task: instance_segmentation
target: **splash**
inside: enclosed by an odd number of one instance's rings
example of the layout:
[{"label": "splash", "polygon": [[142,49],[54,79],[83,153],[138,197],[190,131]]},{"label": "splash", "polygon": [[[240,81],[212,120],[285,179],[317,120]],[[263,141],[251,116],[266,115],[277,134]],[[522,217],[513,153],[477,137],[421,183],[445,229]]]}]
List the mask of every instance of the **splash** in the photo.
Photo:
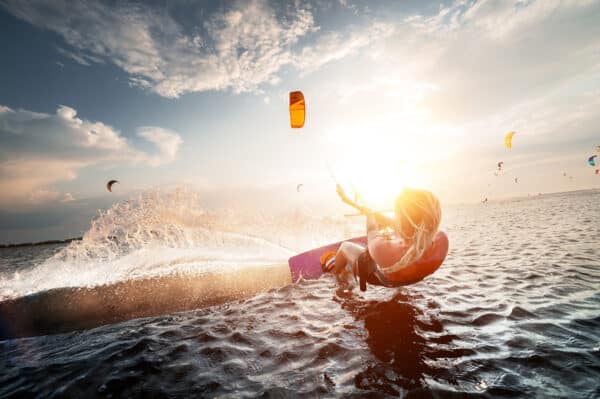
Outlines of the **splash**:
[{"label": "splash", "polygon": [[152,190],[103,210],[92,221],[89,229],[80,241],[74,241],[50,258],[29,269],[0,280],[0,300],[60,287],[89,287],[136,278],[179,273],[211,273],[249,267],[286,264],[289,257],[296,253],[349,235],[347,224],[342,220],[316,218],[304,211],[295,210],[287,214],[272,214],[256,211],[252,212],[233,209],[209,210],[203,208],[200,193],[183,188],[170,191]]}]

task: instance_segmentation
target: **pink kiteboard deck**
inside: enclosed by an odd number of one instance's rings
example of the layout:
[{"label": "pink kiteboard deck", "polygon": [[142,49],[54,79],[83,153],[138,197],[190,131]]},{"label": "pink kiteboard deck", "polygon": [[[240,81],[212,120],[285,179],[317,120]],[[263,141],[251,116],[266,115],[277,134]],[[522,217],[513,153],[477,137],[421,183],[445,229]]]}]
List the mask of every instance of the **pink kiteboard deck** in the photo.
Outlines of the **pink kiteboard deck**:
[{"label": "pink kiteboard deck", "polygon": [[[293,283],[296,283],[300,278],[305,279],[318,279],[323,273],[320,261],[320,256],[327,251],[336,251],[342,243],[343,241],[335,243],[334,243],[299,254],[292,257],[288,260],[289,265],[292,276]],[[367,246],[367,236],[357,237],[344,241],[350,241]]]}]

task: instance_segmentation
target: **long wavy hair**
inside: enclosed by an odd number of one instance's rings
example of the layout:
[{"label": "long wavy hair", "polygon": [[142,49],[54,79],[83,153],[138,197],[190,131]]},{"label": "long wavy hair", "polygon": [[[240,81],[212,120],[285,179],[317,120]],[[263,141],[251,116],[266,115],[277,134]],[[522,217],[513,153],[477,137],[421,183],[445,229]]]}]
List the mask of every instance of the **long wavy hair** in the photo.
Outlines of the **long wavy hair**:
[{"label": "long wavy hair", "polygon": [[397,223],[395,227],[396,232],[403,238],[408,245],[408,249],[400,260],[393,265],[387,268],[382,268],[381,271],[386,274],[395,272],[419,260],[432,244],[438,231],[441,220],[441,207],[439,201],[431,191],[405,188],[401,194],[397,197],[395,204],[395,212]]}]

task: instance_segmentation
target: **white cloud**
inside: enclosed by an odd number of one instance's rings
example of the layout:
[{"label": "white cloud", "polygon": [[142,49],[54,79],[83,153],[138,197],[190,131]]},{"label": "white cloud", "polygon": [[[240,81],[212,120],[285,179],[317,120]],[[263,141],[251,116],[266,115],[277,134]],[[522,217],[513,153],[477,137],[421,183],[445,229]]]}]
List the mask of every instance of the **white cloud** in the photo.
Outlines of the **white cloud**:
[{"label": "white cloud", "polygon": [[115,163],[160,165],[174,160],[182,140],[177,133],[157,127],[144,127],[139,129],[139,135],[154,145],[158,152],[154,154],[136,149],[114,128],[101,122],[94,122],[79,118],[75,109],[61,105],[54,114],[38,113],[26,110],[14,110],[5,106],[0,106],[0,140],[3,144],[0,148],[0,186],[9,188],[0,194],[0,205],[25,202],[33,204],[49,201],[69,201],[73,199],[70,193],[63,195],[49,188],[52,184],[75,179],[79,169],[108,162]]},{"label": "white cloud", "polygon": [[61,198],[61,202],[70,202],[75,200],[75,199],[71,193],[68,192],[64,194],[62,200]]},{"label": "white cloud", "polygon": [[494,39],[503,39],[510,35],[518,34],[533,26],[553,16],[575,9],[583,8],[593,4],[595,0],[487,0],[473,1],[457,0],[447,6],[440,6],[439,12],[433,16],[413,15],[406,18],[406,22],[423,32],[447,35],[453,32],[467,29],[472,33],[485,35]]},{"label": "white cloud", "polygon": [[[3,6],[12,14],[34,25],[57,32],[74,50],[59,48],[59,52],[83,65],[109,60],[128,73],[132,84],[149,89],[164,97],[176,97],[186,93],[214,90],[231,90],[235,92],[258,91],[261,85],[279,82],[278,74],[285,65],[305,71],[312,71],[328,62],[334,61],[355,53],[357,49],[365,47],[389,30],[381,24],[376,24],[365,29],[353,28],[350,34],[326,33],[321,37],[310,37],[311,45],[298,43],[318,31],[310,6],[298,2],[293,5],[278,5],[276,9],[263,0],[239,1],[227,9],[221,8],[201,20],[193,20],[191,29],[182,18],[176,18],[166,9],[145,4],[139,5],[122,2],[110,5],[95,1],[71,2],[58,0],[50,2],[35,1],[7,1]],[[195,17],[197,10],[192,5],[187,14]]]},{"label": "white cloud", "polygon": [[468,22],[495,39],[500,39],[517,31],[521,32],[540,22],[549,18],[553,14],[557,14],[573,8],[587,7],[593,1],[585,0],[547,0],[527,1],[523,0],[503,1],[499,2],[486,0],[474,3],[471,7],[467,8],[462,16],[457,13],[457,19],[462,18],[462,22]]},{"label": "white cloud", "polygon": [[179,147],[183,142],[179,134],[163,128],[150,126],[148,127],[142,127],[138,129],[138,135],[144,138],[155,145],[159,151],[159,156],[152,158],[152,164],[159,165],[166,162],[170,162],[174,160],[178,151]]},{"label": "white cloud", "polygon": [[314,71],[320,68],[327,63],[345,58],[349,56],[357,53],[357,51],[363,49],[376,42],[384,39],[392,35],[394,31],[394,26],[384,23],[374,23],[363,29],[354,31],[345,38],[342,33],[332,32],[322,36],[314,45],[305,47],[294,59],[294,64],[301,72],[305,73]]},{"label": "white cloud", "polygon": [[456,123],[466,123],[549,94],[582,77],[598,74],[600,39],[600,11],[597,1],[516,1],[455,1],[432,16],[416,15],[405,18],[407,24],[397,28],[397,34],[390,38],[382,61],[396,74],[413,80],[433,82],[440,90],[430,93],[423,104],[436,112],[436,118]]}]

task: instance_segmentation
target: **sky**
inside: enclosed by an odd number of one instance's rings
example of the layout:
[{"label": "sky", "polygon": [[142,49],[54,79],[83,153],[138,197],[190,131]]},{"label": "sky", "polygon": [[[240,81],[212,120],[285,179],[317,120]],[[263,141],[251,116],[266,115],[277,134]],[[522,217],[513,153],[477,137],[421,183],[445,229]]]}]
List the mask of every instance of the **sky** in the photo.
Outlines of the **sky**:
[{"label": "sky", "polygon": [[[335,202],[334,179],[359,190],[367,200],[382,207],[404,184],[433,190],[446,204],[600,187],[600,178],[586,162],[600,144],[600,1],[356,1],[163,1],[159,2],[97,1],[0,1],[0,185],[0,242],[32,241],[81,235],[97,211],[143,191],[186,185],[203,194],[208,208],[243,202],[283,209],[301,206],[325,211]],[[307,120],[303,129],[289,128],[288,95],[291,90],[303,90],[307,105]],[[504,147],[504,134],[516,130],[511,151]],[[119,179],[113,194],[105,190],[108,179]],[[505,162],[499,177],[494,175],[498,161]]]}]

